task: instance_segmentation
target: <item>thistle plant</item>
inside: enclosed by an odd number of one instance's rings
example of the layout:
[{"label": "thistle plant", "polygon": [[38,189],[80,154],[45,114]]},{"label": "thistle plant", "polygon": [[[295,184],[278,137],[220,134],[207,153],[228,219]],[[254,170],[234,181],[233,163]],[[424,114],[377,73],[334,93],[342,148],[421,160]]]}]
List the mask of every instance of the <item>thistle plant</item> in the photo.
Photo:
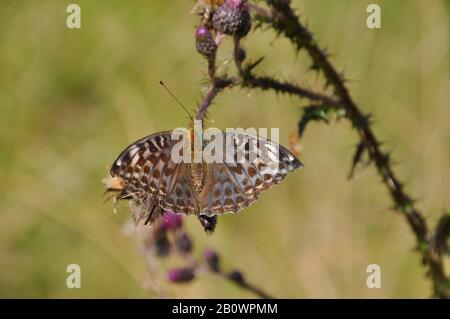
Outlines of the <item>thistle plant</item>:
[{"label": "thistle plant", "polygon": [[[354,100],[347,86],[344,74],[338,71],[326,50],[319,44],[314,35],[302,22],[288,0],[268,0],[256,2],[242,0],[227,0],[223,1],[201,1],[196,7],[199,19],[195,33],[195,48],[206,60],[208,66],[209,88],[195,115],[195,119],[203,119],[216,95],[233,87],[238,87],[249,90],[269,91],[291,95],[307,102],[298,123],[298,137],[302,138],[309,123],[318,122],[328,123],[331,117],[350,122],[359,139],[355,149],[349,175],[351,180],[355,168],[365,160],[365,165],[372,164],[380,175],[380,180],[391,196],[394,211],[400,212],[416,238],[415,248],[421,256],[433,289],[433,297],[450,298],[450,282],[444,268],[444,257],[449,254],[448,240],[450,232],[450,211],[445,211],[435,228],[431,228],[417,207],[413,197],[406,192],[403,184],[394,172],[390,154],[384,151],[371,126],[371,115],[363,112],[360,107]],[[168,270],[167,278],[170,282],[183,283],[195,280],[205,269],[252,291],[261,297],[269,297],[265,292],[247,282],[243,273],[238,271],[224,272],[221,266],[221,258],[218,252],[213,250],[204,250],[203,257],[195,258],[193,252],[193,243],[183,226],[182,217],[166,211],[160,224],[153,226],[149,236],[154,237],[152,248],[160,258],[175,252],[187,262],[185,267]],[[293,82],[278,80],[274,77],[255,73],[255,67],[264,62],[264,58],[250,59],[251,55],[242,45],[252,26],[258,28],[272,29],[280,36],[287,38],[291,42],[294,52],[304,51],[311,60],[310,69],[323,75],[326,81],[323,91],[316,91],[300,86]],[[218,73],[216,65],[217,50],[226,37],[232,38],[234,46],[232,54],[236,71],[235,76]],[[217,221],[205,220],[205,228]]]},{"label": "thistle plant", "polygon": [[[162,260],[172,257],[180,259],[183,263],[183,266],[173,267],[168,269],[165,276],[167,281],[172,283],[181,284],[188,283],[208,273],[221,277],[225,280],[229,281],[261,298],[273,298],[260,288],[248,282],[243,272],[236,269],[226,270],[222,267],[221,257],[218,252],[210,248],[204,248],[203,253],[197,256],[194,247],[194,243],[184,224],[184,216],[170,211],[165,211],[162,218],[160,219],[149,228],[144,225],[139,233],[140,241],[138,239],[139,249],[144,256],[148,264],[149,272],[160,265],[155,263],[155,259]],[[161,289],[155,287],[153,278],[149,280],[154,284],[150,287],[154,292]]]}]

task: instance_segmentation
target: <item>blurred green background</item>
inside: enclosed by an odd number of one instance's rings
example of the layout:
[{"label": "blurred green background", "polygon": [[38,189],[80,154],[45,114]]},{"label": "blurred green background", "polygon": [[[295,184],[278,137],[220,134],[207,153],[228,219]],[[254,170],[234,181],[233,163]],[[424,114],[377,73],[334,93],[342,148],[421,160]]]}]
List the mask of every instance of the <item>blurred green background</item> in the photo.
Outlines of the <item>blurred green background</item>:
[{"label": "blurred green background", "polygon": [[[254,297],[213,275],[203,276],[191,284],[179,286],[160,280],[161,294],[145,290],[146,266],[132,239],[124,235],[123,226],[130,214],[124,204],[115,216],[110,203],[104,204],[102,178],[107,175],[108,167],[123,148],[135,140],[150,133],[186,125],[187,116],[157,83],[163,79],[183,103],[194,109],[206,88],[206,64],[195,51],[193,34],[198,18],[190,13],[194,1],[74,1],[81,6],[82,29],[69,30],[66,26],[66,6],[73,1],[3,1],[0,8],[0,297]],[[432,289],[418,255],[413,251],[415,240],[402,216],[390,211],[391,201],[372,167],[359,172],[353,182],[346,179],[357,138],[347,122],[329,124],[311,124],[302,142],[305,168],[292,174],[281,184],[263,194],[257,202],[242,213],[221,218],[215,235],[206,236],[194,216],[186,220],[199,254],[203,247],[212,247],[220,251],[225,268],[241,268],[248,279],[278,297],[429,297]],[[445,207],[450,207],[450,127],[449,2],[420,0],[376,1],[382,7],[382,29],[371,30],[366,27],[366,6],[374,1],[348,0],[294,0],[295,7],[319,39],[333,54],[333,62],[348,75],[351,92],[364,111],[374,113],[376,133],[397,162],[396,170],[433,226]],[[296,99],[271,93],[234,89],[221,95],[211,110],[209,124],[218,127],[281,127],[281,144],[288,144],[288,135],[296,130],[302,104]],[[244,42],[249,58],[267,57],[256,72],[290,80],[318,90],[322,89],[323,80],[311,71],[303,53],[297,55],[286,40],[269,31],[252,31]],[[366,265],[378,263],[382,271],[382,288],[370,290],[366,286]],[[66,288],[66,265],[78,263],[82,270],[82,289]],[[226,40],[219,54],[220,71],[232,73],[230,40]],[[163,277],[164,269],[154,270]]]}]

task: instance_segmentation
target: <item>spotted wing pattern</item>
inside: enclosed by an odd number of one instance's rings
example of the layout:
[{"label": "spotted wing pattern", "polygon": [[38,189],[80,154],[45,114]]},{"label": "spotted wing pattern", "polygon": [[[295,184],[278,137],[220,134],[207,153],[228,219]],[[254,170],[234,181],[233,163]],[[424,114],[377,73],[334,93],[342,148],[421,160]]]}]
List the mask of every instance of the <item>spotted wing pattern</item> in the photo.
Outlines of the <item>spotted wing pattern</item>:
[{"label": "spotted wing pattern", "polygon": [[133,212],[137,221],[144,218],[150,218],[155,206],[165,209],[170,209],[178,213],[183,213],[187,214],[197,211],[195,194],[191,187],[191,182],[189,176],[189,165],[185,163],[174,163],[171,158],[171,152],[173,145],[177,142],[171,141],[171,131],[167,131],[151,135],[137,141],[126,148],[118,157],[114,162],[110,172],[112,177],[119,176],[124,180],[125,184],[123,193],[121,194],[122,198],[131,198],[135,201],[131,202]]},{"label": "spotted wing pattern", "polygon": [[117,158],[114,162],[110,171],[111,176],[119,176],[125,181],[126,185],[125,189],[130,195],[134,192],[142,191],[154,196],[157,194],[157,189],[162,171],[165,165],[170,158],[171,141],[170,136],[170,132],[160,132],[141,139],[128,146]]},{"label": "spotted wing pattern", "polygon": [[213,163],[209,165],[204,190],[199,197],[200,210],[202,214],[211,215],[229,212],[236,212],[256,201],[262,191],[280,182],[290,172],[302,166],[301,162],[288,150],[282,146],[267,139],[246,134],[231,132],[225,134],[224,163]]},{"label": "spotted wing pattern", "polygon": [[193,184],[195,179],[193,175],[194,165],[189,163],[175,163],[171,157],[171,152],[176,141],[171,141],[171,130],[151,135],[137,141],[126,148],[114,162],[110,172],[111,176],[122,178],[125,184],[120,198],[131,198],[136,221],[144,218],[150,221],[158,216],[152,216],[155,209],[169,209],[177,213],[212,215],[238,211],[256,201],[261,192],[278,183],[289,173],[302,165],[298,159],[287,149],[267,139],[246,134],[233,133],[224,133],[224,162],[205,164],[201,172],[206,177],[201,180],[199,190]]},{"label": "spotted wing pattern", "polygon": [[164,181],[163,186],[160,190],[160,195],[162,196],[160,204],[164,209],[169,209],[177,213],[185,213],[183,214],[197,213],[198,209],[197,196],[193,188],[190,168],[189,164],[185,163],[176,164],[170,160],[167,169],[164,174]]}]

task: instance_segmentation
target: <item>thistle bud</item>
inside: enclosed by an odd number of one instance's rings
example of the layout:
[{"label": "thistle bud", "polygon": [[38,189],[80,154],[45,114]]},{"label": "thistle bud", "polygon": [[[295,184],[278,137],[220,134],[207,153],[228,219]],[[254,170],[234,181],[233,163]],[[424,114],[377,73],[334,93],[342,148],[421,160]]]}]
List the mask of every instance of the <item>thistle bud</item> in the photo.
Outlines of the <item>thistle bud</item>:
[{"label": "thistle bud", "polygon": [[179,251],[183,252],[184,253],[190,253],[192,250],[193,245],[192,241],[189,236],[185,233],[184,232],[175,238],[175,244]]},{"label": "thistle bud", "polygon": [[165,257],[170,254],[171,245],[166,232],[164,231],[156,231],[154,237],[155,235],[154,242],[155,252],[158,257]]},{"label": "thistle bud", "polygon": [[182,227],[183,221],[182,216],[173,212],[169,210],[166,210],[162,219],[161,226],[163,228],[167,230],[171,230],[173,231]]},{"label": "thistle bud", "polygon": [[219,271],[219,257],[217,253],[215,251],[211,250],[205,250],[203,254],[204,257],[208,265],[212,271],[217,272]]},{"label": "thistle bud", "polygon": [[202,26],[196,30],[196,47],[197,51],[201,54],[207,59],[212,59],[215,57],[217,49],[217,45],[215,41],[213,36],[206,26]]},{"label": "thistle bud", "polygon": [[167,279],[172,282],[177,283],[184,283],[189,282],[194,279],[195,276],[193,268],[178,268],[170,270],[167,274]]},{"label": "thistle bud", "polygon": [[244,278],[241,272],[234,270],[236,271],[232,271],[229,275],[229,278],[233,281],[239,284],[245,283],[244,282]]},{"label": "thistle bud", "polygon": [[212,18],[213,27],[218,31],[225,34],[230,35],[235,35],[239,37],[243,37],[250,31],[251,27],[251,17],[248,10],[247,1],[245,0],[226,0],[223,4],[214,11]]}]

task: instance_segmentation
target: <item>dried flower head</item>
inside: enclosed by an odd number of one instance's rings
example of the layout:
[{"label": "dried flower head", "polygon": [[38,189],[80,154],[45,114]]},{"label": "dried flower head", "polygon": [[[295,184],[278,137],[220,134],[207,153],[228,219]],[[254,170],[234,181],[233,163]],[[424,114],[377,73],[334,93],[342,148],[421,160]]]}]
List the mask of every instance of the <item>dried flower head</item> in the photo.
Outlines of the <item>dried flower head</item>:
[{"label": "dried flower head", "polygon": [[229,35],[234,35],[239,37],[243,37],[250,31],[251,27],[251,17],[248,8],[246,0],[226,0],[223,4],[214,11],[212,18],[212,23],[215,29],[219,32]]},{"label": "dried flower head", "polygon": [[138,191],[134,192],[130,191],[130,195],[125,198],[130,199],[129,204],[130,209],[132,213],[133,219],[136,225],[143,221],[145,225],[149,225],[160,219],[164,212],[159,205],[155,204],[151,194],[147,193],[143,191]]},{"label": "dried flower head", "polygon": [[210,7],[222,5],[224,1],[222,0],[198,0],[199,4],[205,6],[210,6]]}]

